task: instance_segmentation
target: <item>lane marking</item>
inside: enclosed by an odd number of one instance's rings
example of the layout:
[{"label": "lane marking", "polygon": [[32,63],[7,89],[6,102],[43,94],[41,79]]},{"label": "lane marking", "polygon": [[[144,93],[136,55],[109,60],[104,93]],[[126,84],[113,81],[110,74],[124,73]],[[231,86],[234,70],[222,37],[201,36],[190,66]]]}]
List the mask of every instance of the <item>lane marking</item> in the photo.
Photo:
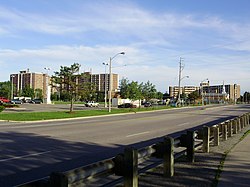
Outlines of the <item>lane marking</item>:
[{"label": "lane marking", "polygon": [[129,137],[137,136],[149,133],[149,131],[145,131],[145,132],[138,133],[125,136],[128,138]]},{"label": "lane marking", "polygon": [[178,124],[177,126],[184,126],[190,124],[189,122],[185,122],[187,123]]},{"label": "lane marking", "polygon": [[46,152],[35,153],[21,156],[11,157],[13,158],[1,159],[0,162],[2,162],[7,161],[20,159],[32,156],[36,156],[44,154],[51,152],[53,151],[44,151]]}]

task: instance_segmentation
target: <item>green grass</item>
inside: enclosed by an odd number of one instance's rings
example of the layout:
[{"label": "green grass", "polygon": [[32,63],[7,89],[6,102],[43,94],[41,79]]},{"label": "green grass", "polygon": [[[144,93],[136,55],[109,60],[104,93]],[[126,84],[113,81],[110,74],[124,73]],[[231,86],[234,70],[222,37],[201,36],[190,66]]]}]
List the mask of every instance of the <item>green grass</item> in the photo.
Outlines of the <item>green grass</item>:
[{"label": "green grass", "polygon": [[80,111],[74,111],[70,114],[69,111],[65,111],[47,112],[30,112],[10,113],[0,113],[0,120],[17,121],[36,121],[54,119],[58,119],[73,118],[80,117],[97,116],[113,114],[124,113],[134,113],[142,111],[148,111],[164,109],[170,108],[172,107],[160,106],[162,107],[157,106],[159,107],[138,108],[120,109],[112,109],[112,113],[109,113],[107,109],[86,110]]}]

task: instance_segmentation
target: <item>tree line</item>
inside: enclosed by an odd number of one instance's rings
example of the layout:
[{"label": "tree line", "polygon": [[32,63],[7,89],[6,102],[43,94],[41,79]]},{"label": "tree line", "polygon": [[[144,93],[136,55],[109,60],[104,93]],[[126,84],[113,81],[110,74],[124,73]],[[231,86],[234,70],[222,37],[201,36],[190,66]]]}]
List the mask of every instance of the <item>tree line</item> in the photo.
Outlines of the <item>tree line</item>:
[{"label": "tree line", "polygon": [[[12,88],[14,89],[13,92],[16,93],[15,96],[20,97],[22,96],[27,97],[43,99],[43,96],[42,89],[36,88],[38,89],[31,88],[27,86],[20,90],[19,89],[18,93],[15,87]],[[11,98],[12,86],[10,81],[3,81],[5,82],[0,82],[0,95],[1,97],[5,97],[10,99]]]}]

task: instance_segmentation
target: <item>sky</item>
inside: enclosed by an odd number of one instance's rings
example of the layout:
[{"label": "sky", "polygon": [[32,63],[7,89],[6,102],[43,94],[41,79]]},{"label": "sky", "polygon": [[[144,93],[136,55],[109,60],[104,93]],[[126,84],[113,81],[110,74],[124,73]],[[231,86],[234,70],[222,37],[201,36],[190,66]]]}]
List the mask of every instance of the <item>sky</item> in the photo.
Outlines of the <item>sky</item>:
[{"label": "sky", "polygon": [[[45,66],[50,68],[49,74],[51,75],[60,70],[60,66],[69,66],[75,63],[81,64],[81,72],[88,71],[99,74],[106,72],[103,63],[108,63],[112,57],[112,72],[119,74],[120,79],[125,78],[131,81],[145,82],[149,81],[155,85],[158,91],[168,92],[168,87],[178,85],[179,62],[181,58],[183,66],[181,86],[198,86],[202,80],[208,79],[211,85],[232,84],[240,84],[241,92],[250,91],[250,18],[250,0],[244,0],[161,0],[48,0],[0,0],[0,81],[9,81],[10,74],[29,69],[32,72],[39,72],[46,73]],[[125,51],[125,55],[114,55]]]}]

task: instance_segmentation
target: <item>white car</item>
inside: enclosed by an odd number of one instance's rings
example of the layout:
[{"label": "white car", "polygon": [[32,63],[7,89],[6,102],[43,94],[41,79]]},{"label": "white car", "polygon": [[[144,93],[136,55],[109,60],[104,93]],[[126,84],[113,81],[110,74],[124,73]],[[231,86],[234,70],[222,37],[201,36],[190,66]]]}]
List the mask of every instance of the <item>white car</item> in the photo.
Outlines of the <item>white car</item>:
[{"label": "white car", "polygon": [[99,103],[92,101],[90,101],[86,103],[85,106],[88,107],[99,107]]}]

